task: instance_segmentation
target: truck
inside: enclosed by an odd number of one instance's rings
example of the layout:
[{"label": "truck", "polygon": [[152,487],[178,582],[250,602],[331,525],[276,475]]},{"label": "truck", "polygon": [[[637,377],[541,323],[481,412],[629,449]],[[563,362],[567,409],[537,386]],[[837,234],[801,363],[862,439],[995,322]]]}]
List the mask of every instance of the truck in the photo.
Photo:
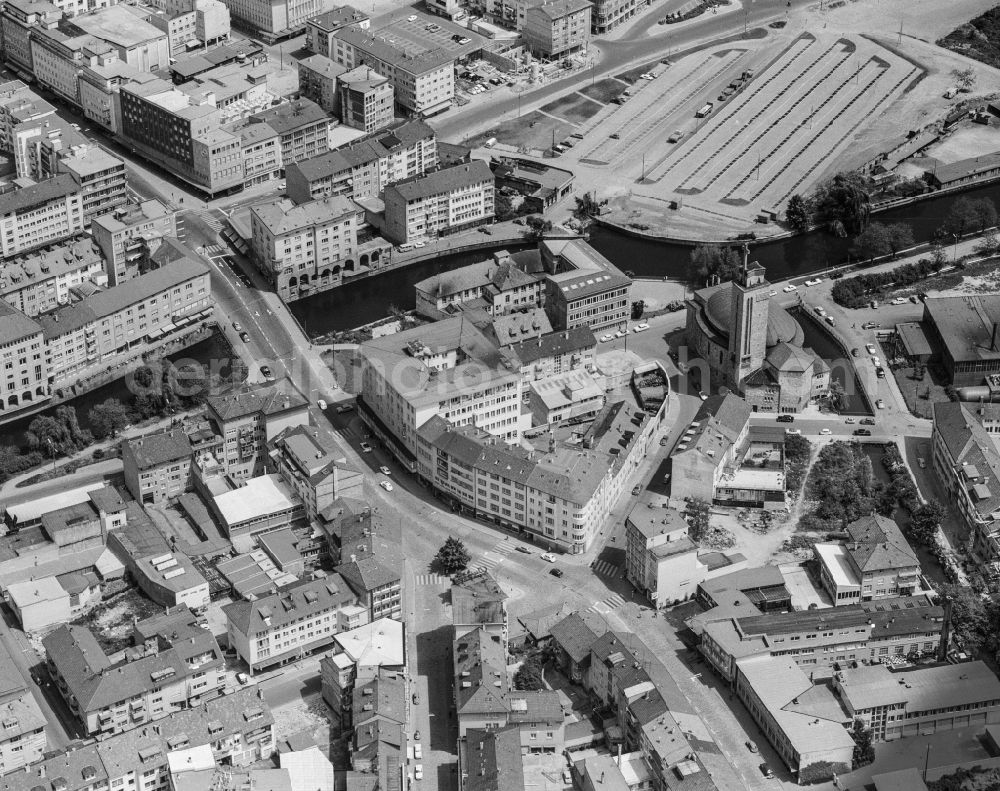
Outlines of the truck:
[{"label": "truck", "polygon": [[699,109],[695,115],[696,118],[703,118],[708,116],[712,111],[715,105],[711,102],[709,102]]}]

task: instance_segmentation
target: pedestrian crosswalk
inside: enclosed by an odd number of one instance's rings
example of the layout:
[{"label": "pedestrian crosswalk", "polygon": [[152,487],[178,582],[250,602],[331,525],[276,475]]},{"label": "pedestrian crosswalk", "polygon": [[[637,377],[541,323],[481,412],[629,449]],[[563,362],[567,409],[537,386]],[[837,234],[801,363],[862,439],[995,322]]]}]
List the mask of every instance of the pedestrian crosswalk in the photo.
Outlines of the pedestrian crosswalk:
[{"label": "pedestrian crosswalk", "polygon": [[594,561],[591,565],[592,570],[597,574],[604,576],[615,577],[619,575],[621,571],[621,567],[606,561]]},{"label": "pedestrian crosswalk", "polygon": [[210,227],[216,231],[220,231],[224,226],[222,219],[218,217],[215,209],[205,208],[206,209],[190,210],[190,213],[197,216]]},{"label": "pedestrian crosswalk", "polygon": [[445,584],[450,582],[450,578],[446,576],[434,573],[416,575],[416,584],[424,586]]},{"label": "pedestrian crosswalk", "polygon": [[506,558],[514,549],[514,545],[508,541],[501,541],[490,550],[485,552],[483,556],[475,561],[471,565],[487,571],[492,571],[503,562]]},{"label": "pedestrian crosswalk", "polygon": [[225,249],[222,245],[214,244],[213,245],[209,245],[204,248],[205,255],[210,257],[221,254],[225,253]]},{"label": "pedestrian crosswalk", "polygon": [[626,599],[618,594],[613,594],[588,608],[588,611],[605,614],[614,610],[626,603]]}]

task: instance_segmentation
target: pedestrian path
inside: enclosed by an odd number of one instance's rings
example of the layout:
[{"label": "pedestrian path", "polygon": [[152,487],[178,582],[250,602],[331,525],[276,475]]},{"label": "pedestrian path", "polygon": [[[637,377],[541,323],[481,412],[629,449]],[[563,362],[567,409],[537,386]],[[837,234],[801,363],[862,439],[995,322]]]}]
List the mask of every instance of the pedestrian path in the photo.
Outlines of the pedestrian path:
[{"label": "pedestrian path", "polygon": [[606,561],[595,561],[590,565],[595,574],[612,577],[618,576],[621,572],[621,567]]},{"label": "pedestrian path", "polygon": [[450,582],[450,578],[444,575],[433,573],[429,573],[425,574],[419,574],[415,576],[416,584],[424,586],[445,584]]},{"label": "pedestrian path", "polygon": [[626,599],[618,594],[613,594],[588,608],[586,610],[602,614],[606,614],[620,607],[626,603]]},{"label": "pedestrian path", "polygon": [[204,250],[206,255],[210,257],[223,254],[227,251],[222,245],[214,244],[205,247]]}]

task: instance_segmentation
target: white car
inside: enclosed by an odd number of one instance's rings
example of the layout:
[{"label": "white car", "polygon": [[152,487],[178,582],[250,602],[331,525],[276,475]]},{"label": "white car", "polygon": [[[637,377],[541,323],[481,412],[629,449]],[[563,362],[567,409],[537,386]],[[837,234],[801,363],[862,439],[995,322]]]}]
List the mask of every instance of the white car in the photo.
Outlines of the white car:
[{"label": "white car", "polygon": [[557,561],[556,555],[552,553],[545,553],[540,556],[545,561],[551,563],[556,563]]},{"label": "white car", "polygon": [[407,17],[407,21],[409,22],[413,22],[417,20],[417,16],[412,14]]},{"label": "white car", "polygon": [[880,399],[879,398],[876,402],[876,407],[881,410],[885,408],[884,400]]},{"label": "white car", "polygon": [[828,428],[823,428],[820,432],[821,435],[830,435],[832,434],[832,430]]},{"label": "white car", "polygon": [[655,75],[648,73],[640,75],[642,79],[649,80],[651,80],[650,81],[655,79]]},{"label": "white car", "polygon": [[427,242],[424,240],[419,240],[414,242],[413,243],[413,247],[416,248],[421,248],[425,246],[426,246]]},{"label": "white car", "polygon": [[241,685],[245,685],[249,683],[249,676],[244,672],[238,672],[237,675],[237,680]]},{"label": "white car", "polygon": [[831,326],[835,326],[835,321],[832,316],[827,315],[823,317],[827,323]]},{"label": "white car", "polygon": [[873,364],[877,369],[880,365],[880,358],[877,356],[873,356],[872,359]]},{"label": "white car", "polygon": [[821,316],[825,315],[825,309],[821,306],[815,306],[814,308],[814,312],[819,315]]},{"label": "white car", "polygon": [[382,488],[388,492],[392,492],[394,488],[390,482],[386,480],[382,480],[379,484]]},{"label": "white car", "polygon": [[638,333],[642,332],[648,329],[649,327],[648,323],[643,322],[643,323],[638,324],[633,327],[633,332]]},{"label": "white car", "polygon": [[777,291],[771,290],[769,293],[769,297],[773,297],[777,296]]},{"label": "white car", "polygon": [[797,287],[793,284],[787,284],[782,290],[786,293],[790,293],[796,291],[797,291]]},{"label": "white car", "polygon": [[816,285],[820,284],[822,282],[822,278],[816,278],[805,281],[805,285],[810,287]]},{"label": "white car", "polygon": [[414,759],[418,760],[422,759],[422,745],[419,743],[414,743]]},{"label": "white car", "polygon": [[628,332],[625,330],[620,330],[615,333],[615,337],[618,338],[622,338],[627,336]]},{"label": "white car", "polygon": [[317,400],[317,405],[320,410],[325,411],[328,407],[327,402],[321,398]]},{"label": "white car", "polygon": [[417,764],[414,769],[414,776],[416,780],[423,780],[423,769],[422,764]]},{"label": "white car", "polygon": [[876,356],[876,347],[872,344],[868,343],[870,344],[866,344],[865,348],[868,354],[872,356]]},{"label": "white car", "polygon": [[917,458],[918,464],[921,469],[925,469],[926,467],[926,462],[924,458]]},{"label": "white car", "polygon": [[785,434],[790,435],[801,435],[801,429],[795,428],[785,428]]},{"label": "white car", "polygon": [[893,299],[891,304],[896,305],[901,305],[906,303],[907,302],[906,298],[902,297],[898,297],[894,299]]},{"label": "white car", "polygon": [[613,340],[614,340],[614,336],[611,334],[605,334],[600,337],[600,341],[603,343],[609,342]]},{"label": "white car", "polygon": [[379,469],[380,473],[384,475],[391,475],[391,471],[388,467],[383,465]]},{"label": "white car", "polygon": [[372,448],[369,443],[365,442],[361,442],[360,445],[361,450],[365,453],[371,453],[373,449]]}]

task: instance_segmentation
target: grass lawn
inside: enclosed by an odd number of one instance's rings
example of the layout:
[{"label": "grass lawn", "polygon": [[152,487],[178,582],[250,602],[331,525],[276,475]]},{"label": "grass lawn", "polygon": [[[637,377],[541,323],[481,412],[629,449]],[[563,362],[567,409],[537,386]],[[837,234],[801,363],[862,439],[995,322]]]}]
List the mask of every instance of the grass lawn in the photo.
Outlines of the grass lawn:
[{"label": "grass lawn", "polygon": [[611,78],[606,78],[584,87],[579,90],[579,93],[596,100],[607,104],[612,99],[620,95],[626,88],[619,79]]},{"label": "grass lawn", "polygon": [[937,402],[944,402],[949,400],[943,383],[938,383],[926,366],[919,380],[914,378],[914,367],[898,367],[892,371],[900,391],[903,395],[909,410],[918,417],[931,419],[932,415],[933,404]]},{"label": "grass lawn", "polygon": [[524,115],[520,118],[510,119],[480,134],[463,140],[463,145],[474,147],[482,146],[488,138],[495,137],[500,142],[513,146],[546,149],[550,148],[554,138],[557,143],[573,132],[573,126],[544,115],[536,111]]},{"label": "grass lawn", "polygon": [[599,105],[578,93],[572,93],[559,98],[540,108],[543,112],[553,115],[571,123],[580,124],[597,114],[602,109]]}]

